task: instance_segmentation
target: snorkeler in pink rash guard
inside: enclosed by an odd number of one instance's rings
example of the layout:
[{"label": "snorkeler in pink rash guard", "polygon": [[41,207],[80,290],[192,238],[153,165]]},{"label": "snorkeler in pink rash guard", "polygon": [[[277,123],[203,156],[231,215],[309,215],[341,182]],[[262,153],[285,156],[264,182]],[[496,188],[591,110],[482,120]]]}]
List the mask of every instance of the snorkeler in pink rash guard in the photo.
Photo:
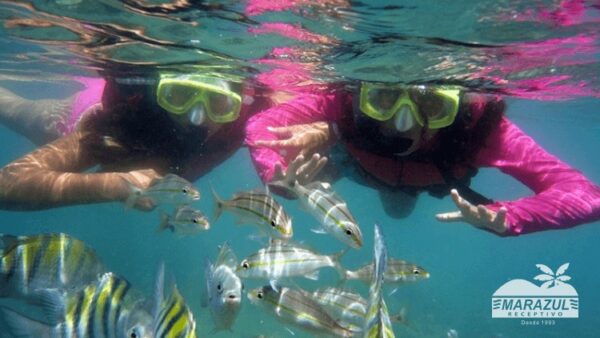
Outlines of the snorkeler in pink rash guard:
[{"label": "snorkeler in pink rash guard", "polygon": [[[415,192],[425,190],[436,193],[449,191],[459,211],[437,214],[437,220],[444,222],[465,222],[501,235],[516,235],[550,229],[560,229],[600,220],[600,187],[592,183],[580,172],[572,168],[547,152],[503,115],[505,108],[504,101],[496,96],[465,92],[457,87],[431,86],[403,86],[363,82],[353,96],[341,89],[308,94],[253,116],[247,123],[246,140],[259,175],[266,182],[298,180],[298,169],[322,167],[326,159],[317,153],[339,140],[366,177],[382,189],[396,189]],[[511,201],[490,201],[469,188],[469,180],[480,167],[494,167],[520,181],[533,191],[534,195]]]}]

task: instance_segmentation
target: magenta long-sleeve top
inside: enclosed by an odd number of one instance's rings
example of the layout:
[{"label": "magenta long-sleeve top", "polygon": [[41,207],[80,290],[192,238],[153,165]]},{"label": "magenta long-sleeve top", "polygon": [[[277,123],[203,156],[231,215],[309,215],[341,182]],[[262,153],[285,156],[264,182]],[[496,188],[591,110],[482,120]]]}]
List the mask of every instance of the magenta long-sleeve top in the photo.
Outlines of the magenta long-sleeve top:
[{"label": "magenta long-sleeve top", "polygon": [[[549,229],[560,229],[595,221],[600,219],[600,188],[585,177],[582,173],[566,164],[546,151],[507,118],[503,117],[497,128],[492,131],[483,147],[470,165],[477,167],[493,167],[517,179],[533,191],[534,195],[511,201],[498,201],[486,206],[496,211],[503,206],[507,208],[507,221],[509,234],[515,235]],[[278,139],[267,128],[324,121],[335,123],[340,119],[341,113],[348,103],[348,95],[340,91],[326,94],[320,93],[304,93],[287,102],[264,111],[254,116],[248,121],[246,129],[246,142],[249,147],[254,164],[261,179],[266,182],[270,181],[274,173],[275,164],[279,163],[284,171],[292,157],[270,148],[252,146],[256,140],[273,140]],[[379,167],[394,170],[393,162],[373,155]]]}]

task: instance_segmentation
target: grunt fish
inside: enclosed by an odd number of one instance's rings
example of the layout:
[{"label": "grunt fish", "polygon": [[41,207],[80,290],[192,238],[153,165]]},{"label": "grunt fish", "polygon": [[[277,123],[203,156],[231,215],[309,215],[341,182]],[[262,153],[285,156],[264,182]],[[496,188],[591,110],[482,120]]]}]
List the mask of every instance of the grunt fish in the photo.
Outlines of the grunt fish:
[{"label": "grunt fish", "polygon": [[272,197],[270,193],[260,190],[256,190],[247,192],[240,192],[234,195],[232,199],[228,200],[221,200],[213,189],[213,193],[215,200],[215,211],[214,220],[218,219],[224,209],[236,215],[239,223],[245,224],[247,223],[257,225],[260,231],[274,238],[288,239],[292,237],[293,233],[291,219],[280,204]]},{"label": "grunt fish", "polygon": [[333,335],[339,337],[353,337],[355,332],[343,327],[335,320],[316,302],[304,291],[300,291],[285,287],[278,287],[276,291],[272,286],[268,285],[252,290],[248,293],[249,300],[255,304],[260,305],[268,311],[276,315],[277,319],[287,324],[291,324],[317,335],[322,334]]},{"label": "grunt fish", "polygon": [[207,265],[205,269],[205,274],[209,309],[216,327],[213,332],[224,330],[230,330],[237,317],[240,309],[243,285],[240,279],[235,272],[237,260],[233,252],[227,243],[222,245],[218,258],[214,265],[207,259]]},{"label": "grunt fish", "polygon": [[200,199],[200,192],[196,189],[192,183],[177,175],[173,174],[168,174],[161,178],[154,179],[151,183],[149,187],[143,190],[131,185],[127,180],[126,182],[130,189],[130,196],[126,199],[126,204],[128,207],[132,207],[136,204],[138,200],[150,199],[155,205],[164,204],[186,204]]}]

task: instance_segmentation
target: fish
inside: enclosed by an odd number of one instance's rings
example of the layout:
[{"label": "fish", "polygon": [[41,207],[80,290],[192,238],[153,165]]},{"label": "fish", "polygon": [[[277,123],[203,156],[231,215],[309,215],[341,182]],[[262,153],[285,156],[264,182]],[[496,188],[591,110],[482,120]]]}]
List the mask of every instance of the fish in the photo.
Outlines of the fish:
[{"label": "fish", "polygon": [[357,333],[342,326],[334,319],[315,301],[303,291],[280,286],[275,289],[270,284],[262,287],[254,289],[248,292],[248,299],[253,303],[261,306],[267,311],[274,314],[279,320],[286,324],[291,324],[317,335],[333,335],[339,337],[352,337]]},{"label": "fish", "polygon": [[181,235],[194,235],[202,231],[210,230],[210,224],[206,216],[200,211],[188,205],[178,205],[172,215],[167,214],[162,211],[160,215],[161,221],[157,231],[162,231],[168,228],[172,232]]},{"label": "fish", "polygon": [[[331,287],[327,287],[316,290],[309,294],[312,298],[324,308],[332,317],[337,319],[339,324],[354,331],[362,331],[362,327],[364,323],[367,312],[368,304],[367,300],[357,293],[347,290]],[[407,326],[411,325],[406,319],[405,307],[399,312],[389,317],[392,322],[400,322]]]},{"label": "fish", "polygon": [[340,276],[344,276],[345,271],[341,266],[339,262],[340,257],[348,250],[344,250],[337,254],[333,255],[322,255],[296,245],[279,240],[273,240],[268,247],[261,249],[255,253],[250,255],[241,261],[237,266],[236,273],[242,278],[259,278],[272,280],[276,280],[286,277],[303,276],[310,279],[318,279],[318,270],[325,267],[331,267],[337,270]]},{"label": "fish", "polygon": [[[384,279],[385,283],[398,283],[413,282],[430,278],[430,273],[421,267],[403,260],[397,259],[389,258],[387,264],[387,268],[384,273]],[[350,280],[358,280],[364,283],[370,283],[373,277],[374,263],[370,263],[354,271],[346,270],[345,279]]]},{"label": "fish", "polygon": [[215,211],[213,219],[216,221],[224,210],[229,211],[236,215],[239,223],[244,224],[253,224],[258,226],[259,231],[273,238],[290,239],[293,235],[292,221],[281,205],[276,201],[268,191],[256,190],[236,193],[230,200],[222,200],[213,189],[213,194],[215,201]]},{"label": "fish", "polygon": [[[362,247],[363,243],[363,237],[360,227],[348,208],[347,203],[338,195],[333,191],[329,183],[316,181],[304,186],[295,181],[291,187],[286,188],[290,190],[297,196],[303,208],[316,218],[320,223],[320,228],[314,232],[325,232],[330,234],[343,243],[353,248],[358,249]],[[273,183],[277,187],[281,183]]]},{"label": "fish", "polygon": [[93,249],[80,240],[63,233],[50,233],[27,236],[16,236],[5,234],[0,234],[0,241],[2,245],[0,263],[0,297],[18,298],[33,303],[39,302],[39,290],[46,289],[61,289],[66,291],[77,290],[94,281],[106,270]]},{"label": "fish", "polygon": [[387,306],[383,298],[382,291],[382,286],[384,282],[384,273],[387,267],[387,251],[379,225],[375,223],[374,230],[374,247],[373,251],[374,257],[374,274],[369,289],[368,309],[363,330],[363,337],[370,338],[391,338],[395,337],[389,316]]},{"label": "fish", "polygon": [[149,199],[154,205],[165,204],[186,204],[200,199],[201,195],[199,191],[195,188],[193,184],[180,176],[173,174],[168,174],[163,177],[154,179],[146,189],[141,189],[133,185],[125,180],[130,190],[130,194],[126,201],[126,205],[129,207],[133,207],[140,200]]},{"label": "fish", "polygon": [[1,308],[10,333],[17,337],[38,338],[69,338],[73,337],[86,338],[152,338],[152,316],[143,308],[144,300],[142,295],[134,290],[128,281],[109,272],[100,276],[96,283],[91,283],[78,292],[72,293],[62,291],[55,289],[45,289],[44,294],[44,311],[50,323],[43,323],[6,308]]},{"label": "fish", "polygon": [[213,333],[224,330],[230,330],[236,319],[240,309],[243,285],[240,279],[235,272],[237,260],[233,252],[228,244],[224,243],[221,247],[220,252],[215,264],[212,264],[208,258],[205,270],[205,275],[208,299],[207,300],[208,306],[215,325]]},{"label": "fish", "polygon": [[163,294],[164,288],[164,265],[162,262],[159,267],[155,284],[154,306],[153,313],[153,338],[196,338],[196,322],[193,313],[187,305],[183,297],[178,290],[176,284],[173,282],[171,293],[168,298],[164,298]]}]

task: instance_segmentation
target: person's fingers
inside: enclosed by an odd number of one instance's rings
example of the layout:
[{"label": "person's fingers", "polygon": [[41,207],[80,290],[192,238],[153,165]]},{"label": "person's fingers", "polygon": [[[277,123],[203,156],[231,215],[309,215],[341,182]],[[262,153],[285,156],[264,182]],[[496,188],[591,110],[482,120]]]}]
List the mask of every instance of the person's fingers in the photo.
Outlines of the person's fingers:
[{"label": "person's fingers", "polygon": [[315,168],[320,158],[320,154],[313,154],[309,160],[304,163],[299,167],[297,172],[298,176],[302,176],[311,171]]},{"label": "person's fingers", "polygon": [[279,137],[290,138],[293,134],[293,127],[284,126],[282,127],[267,127],[267,130],[273,134],[279,136]]},{"label": "person's fingers", "polygon": [[287,171],[285,175],[288,179],[295,179],[296,176],[299,168],[304,162],[304,156],[302,155],[298,155],[289,165]]},{"label": "person's fingers", "polygon": [[494,221],[496,229],[500,232],[505,232],[507,228],[506,221],[507,210],[505,207],[501,207],[498,211],[496,215],[496,217]]},{"label": "person's fingers", "polygon": [[440,213],[436,215],[436,219],[439,221],[444,222],[454,222],[461,221],[465,220],[463,214],[459,211],[456,211],[452,212]]},{"label": "person's fingers", "polygon": [[313,170],[307,173],[306,172],[305,182],[309,182],[313,181],[314,177],[321,171],[326,164],[327,162],[327,157],[323,157],[318,160],[318,161],[316,165]]}]

